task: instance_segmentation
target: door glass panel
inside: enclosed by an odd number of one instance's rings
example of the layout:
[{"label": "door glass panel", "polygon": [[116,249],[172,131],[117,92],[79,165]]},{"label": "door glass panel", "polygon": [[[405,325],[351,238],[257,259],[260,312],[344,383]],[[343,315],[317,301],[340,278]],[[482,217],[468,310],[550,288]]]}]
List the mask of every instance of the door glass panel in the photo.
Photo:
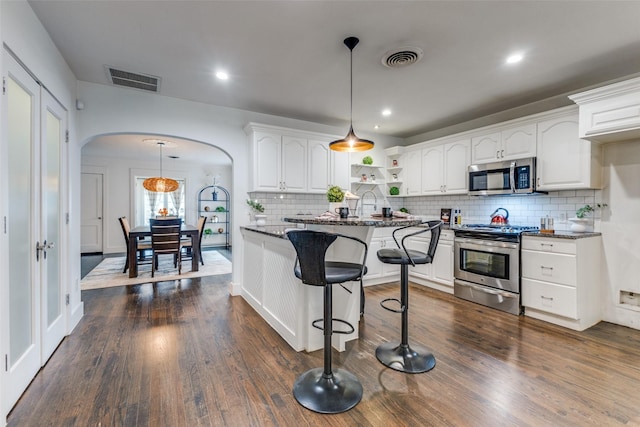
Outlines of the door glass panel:
[{"label": "door glass panel", "polygon": [[61,126],[60,119],[47,110],[46,117],[46,131],[45,140],[46,162],[45,175],[43,179],[43,184],[46,214],[46,234],[47,242],[54,245],[47,249],[46,271],[47,301],[47,326],[54,322],[61,315],[61,294],[59,272],[59,226],[60,222],[59,213],[59,201]]},{"label": "door glass panel", "polygon": [[13,365],[29,348],[34,341],[34,328],[33,321],[36,317],[32,310],[34,298],[33,292],[31,263],[33,254],[31,250],[33,239],[30,221],[32,210],[32,169],[31,165],[33,132],[33,115],[34,103],[32,95],[10,77],[8,81],[8,121],[8,189],[10,202],[8,208],[9,265],[10,321],[10,360]]}]

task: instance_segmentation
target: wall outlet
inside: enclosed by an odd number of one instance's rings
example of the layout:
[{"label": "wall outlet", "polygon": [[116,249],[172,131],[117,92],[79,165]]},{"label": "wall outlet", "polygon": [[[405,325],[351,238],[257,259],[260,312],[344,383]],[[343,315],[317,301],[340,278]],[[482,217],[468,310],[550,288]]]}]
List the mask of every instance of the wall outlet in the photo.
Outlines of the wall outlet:
[{"label": "wall outlet", "polygon": [[566,222],[567,220],[567,216],[565,212],[561,212],[560,214],[559,221],[562,222]]}]

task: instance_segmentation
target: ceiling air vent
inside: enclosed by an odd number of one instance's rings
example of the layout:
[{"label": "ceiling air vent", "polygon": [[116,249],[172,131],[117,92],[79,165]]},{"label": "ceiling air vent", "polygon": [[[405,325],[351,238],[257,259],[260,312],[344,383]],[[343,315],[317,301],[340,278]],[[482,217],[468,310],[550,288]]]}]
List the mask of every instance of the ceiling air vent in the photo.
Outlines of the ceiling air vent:
[{"label": "ceiling air vent", "polygon": [[395,68],[404,67],[415,63],[421,60],[424,54],[421,48],[414,47],[402,47],[386,52],[381,61],[384,66],[391,68]]},{"label": "ceiling air vent", "polygon": [[108,77],[112,84],[118,86],[123,86],[143,90],[145,91],[158,93],[160,81],[160,77],[149,75],[125,71],[113,68],[114,67],[105,66],[107,71]]}]

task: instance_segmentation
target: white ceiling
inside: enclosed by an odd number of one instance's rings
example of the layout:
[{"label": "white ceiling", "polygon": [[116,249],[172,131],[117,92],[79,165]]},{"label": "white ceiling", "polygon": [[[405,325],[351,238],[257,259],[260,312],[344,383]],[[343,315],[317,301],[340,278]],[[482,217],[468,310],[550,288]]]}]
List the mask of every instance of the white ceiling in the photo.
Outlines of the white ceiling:
[{"label": "white ceiling", "polygon": [[[640,72],[640,1],[214,1],[118,1],[28,0],[79,80],[109,85],[104,65],[161,77],[160,95],[305,120],[346,128],[349,117],[349,52],[342,39],[353,34],[362,40],[354,51],[354,127],[356,131],[377,132],[400,137],[408,137]],[[390,69],[380,64],[384,52],[400,46],[417,46],[425,52],[423,60],[409,67]],[[508,66],[503,62],[508,54],[521,51],[526,57],[519,65]],[[225,68],[231,76],[227,82],[216,81],[212,74],[217,68]],[[392,116],[381,117],[382,108],[392,108]]]}]

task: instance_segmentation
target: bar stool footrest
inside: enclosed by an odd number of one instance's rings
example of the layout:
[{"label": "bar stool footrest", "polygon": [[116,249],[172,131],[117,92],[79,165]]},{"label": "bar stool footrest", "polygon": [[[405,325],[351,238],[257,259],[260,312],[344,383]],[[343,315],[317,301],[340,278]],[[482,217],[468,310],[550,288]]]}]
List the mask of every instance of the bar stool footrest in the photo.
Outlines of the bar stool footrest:
[{"label": "bar stool footrest", "polygon": [[[380,306],[386,310],[391,311],[397,313],[402,313],[406,310],[406,306],[403,306],[401,302],[398,298],[388,298],[386,299],[385,299],[380,302]],[[397,303],[400,307],[399,309],[393,308],[386,305],[384,304],[388,302],[393,302]]]},{"label": "bar stool footrest", "polygon": [[326,414],[332,414],[344,412],[356,406],[362,398],[363,392],[363,387],[357,378],[351,373],[343,369],[334,369],[330,375],[324,375],[324,368],[314,368],[304,373],[297,378],[293,388],[293,394],[299,404],[306,408],[315,412]]},{"label": "bar stool footrest", "polygon": [[[332,332],[338,334],[351,334],[355,332],[355,330],[352,324],[344,320],[340,319],[332,318],[331,320],[333,325],[333,321],[334,322],[342,323],[350,328],[347,330],[333,330],[332,328]],[[316,328],[324,331],[324,327],[322,326],[317,325],[319,324],[323,324],[324,320],[323,318],[312,321],[312,326]]]},{"label": "bar stool footrest", "polygon": [[429,371],[435,367],[436,361],[432,353],[424,347],[404,345],[397,343],[384,343],[376,348],[376,356],[383,365],[398,371],[408,373],[421,373]]}]

